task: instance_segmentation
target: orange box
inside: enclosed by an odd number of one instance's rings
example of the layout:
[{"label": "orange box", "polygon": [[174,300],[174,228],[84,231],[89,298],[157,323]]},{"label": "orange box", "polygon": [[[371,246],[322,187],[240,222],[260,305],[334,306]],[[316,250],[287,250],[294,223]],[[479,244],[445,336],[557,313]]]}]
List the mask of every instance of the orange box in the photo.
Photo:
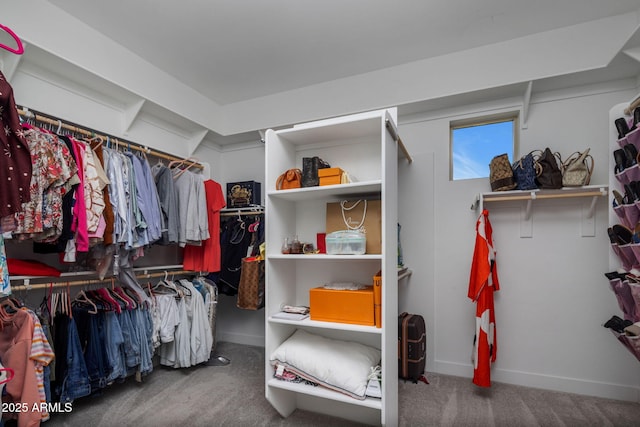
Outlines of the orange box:
[{"label": "orange box", "polygon": [[377,328],[381,328],[382,322],[382,312],[381,308],[382,298],[382,283],[381,270],[373,278],[374,300],[374,305],[375,325]]},{"label": "orange box", "polygon": [[319,183],[320,186],[328,185],[341,184],[341,179],[343,171],[341,168],[333,167],[335,168],[326,168],[318,169]]},{"label": "orange box", "polygon": [[373,286],[367,286],[366,288],[358,290],[336,290],[319,287],[310,289],[310,319],[312,320],[373,326],[375,325],[374,314],[374,301]]}]

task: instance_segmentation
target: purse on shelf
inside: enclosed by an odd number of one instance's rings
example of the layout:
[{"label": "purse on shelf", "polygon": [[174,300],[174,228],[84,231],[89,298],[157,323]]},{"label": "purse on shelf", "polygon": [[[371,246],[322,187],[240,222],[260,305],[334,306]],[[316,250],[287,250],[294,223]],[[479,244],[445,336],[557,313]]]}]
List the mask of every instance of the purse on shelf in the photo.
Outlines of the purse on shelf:
[{"label": "purse on shelf", "polygon": [[313,157],[303,157],[302,161],[303,165],[302,174],[302,187],[306,187],[319,186],[319,182],[318,169],[327,168],[332,167],[326,162],[317,156]]},{"label": "purse on shelf", "polygon": [[562,185],[568,187],[589,185],[594,165],[593,157],[589,154],[590,148],[588,148],[583,152],[575,152],[568,157],[563,164],[563,168]]},{"label": "purse on shelf", "polygon": [[490,183],[492,191],[505,191],[515,189],[517,184],[516,184],[511,164],[509,161],[508,154],[504,153],[496,156],[492,159],[489,165],[490,171]]},{"label": "purse on shelf", "polygon": [[559,153],[554,153],[547,147],[537,159],[537,162],[540,167],[540,174],[535,178],[539,188],[544,189],[559,189],[563,187],[562,176],[562,171],[559,166],[563,164]]},{"label": "purse on shelf", "polygon": [[516,185],[517,183],[516,189],[521,190],[530,190],[537,189],[536,178],[540,171],[540,166],[534,159],[532,151],[530,153],[522,157],[517,161],[513,163],[512,168]]},{"label": "purse on shelf", "polygon": [[288,170],[277,178],[276,186],[276,190],[283,190],[290,189],[301,188],[302,184],[302,174],[301,170],[297,168],[293,168]]}]

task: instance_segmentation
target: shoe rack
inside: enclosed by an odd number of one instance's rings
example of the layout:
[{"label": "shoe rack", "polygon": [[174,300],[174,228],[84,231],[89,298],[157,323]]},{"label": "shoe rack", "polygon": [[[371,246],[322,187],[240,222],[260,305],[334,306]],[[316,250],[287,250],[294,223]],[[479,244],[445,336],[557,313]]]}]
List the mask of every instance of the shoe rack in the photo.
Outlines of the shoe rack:
[{"label": "shoe rack", "polygon": [[631,102],[614,106],[609,113],[610,152],[612,156],[609,171],[610,203],[608,232],[611,248],[609,262],[610,272],[605,275],[614,294],[621,312],[621,316],[615,315],[604,324],[623,345],[640,361],[640,336],[629,335],[623,331],[625,327],[640,321],[640,190],[640,171],[638,151],[640,147],[640,125],[634,129],[634,124],[640,117],[640,111],[636,112],[635,120],[634,113],[638,106],[634,104],[640,97]]}]

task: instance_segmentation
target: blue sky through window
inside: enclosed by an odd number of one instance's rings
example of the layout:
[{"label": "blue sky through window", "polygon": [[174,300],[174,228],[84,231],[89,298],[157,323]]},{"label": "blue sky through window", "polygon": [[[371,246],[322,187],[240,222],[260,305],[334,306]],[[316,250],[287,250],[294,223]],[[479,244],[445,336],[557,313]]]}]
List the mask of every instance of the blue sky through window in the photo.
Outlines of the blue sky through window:
[{"label": "blue sky through window", "polygon": [[477,125],[452,129],[452,154],[453,180],[457,180],[489,177],[489,163],[494,156],[504,153],[508,154],[510,162],[513,162],[514,138],[514,120],[509,120],[502,122]]}]

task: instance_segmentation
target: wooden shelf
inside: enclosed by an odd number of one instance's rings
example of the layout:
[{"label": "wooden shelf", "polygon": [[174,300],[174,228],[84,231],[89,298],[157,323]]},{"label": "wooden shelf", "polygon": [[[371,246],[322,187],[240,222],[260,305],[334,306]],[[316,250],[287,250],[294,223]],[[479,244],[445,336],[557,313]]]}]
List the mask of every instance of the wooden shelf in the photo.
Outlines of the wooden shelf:
[{"label": "wooden shelf", "polygon": [[592,197],[592,202],[588,214],[588,218],[592,218],[597,198],[608,195],[608,185],[592,185],[580,187],[565,187],[555,190],[521,190],[481,193],[477,195],[475,200],[472,205],[472,209],[483,210],[485,203],[517,201],[527,201],[525,219],[529,219],[531,214],[531,205],[534,200],[553,199],[561,199],[581,197]]}]

